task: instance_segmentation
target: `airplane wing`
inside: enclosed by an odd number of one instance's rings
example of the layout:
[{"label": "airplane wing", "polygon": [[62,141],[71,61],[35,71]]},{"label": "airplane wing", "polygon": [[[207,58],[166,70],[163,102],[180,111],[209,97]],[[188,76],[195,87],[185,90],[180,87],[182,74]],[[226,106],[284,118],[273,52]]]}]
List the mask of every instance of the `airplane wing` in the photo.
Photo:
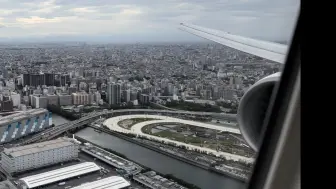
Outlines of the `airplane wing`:
[{"label": "airplane wing", "polygon": [[286,58],[287,50],[287,45],[254,39],[230,34],[229,33],[211,29],[198,26],[190,24],[181,23],[179,29],[201,37],[221,44],[241,51],[261,57],[270,60],[280,63],[284,63]]}]

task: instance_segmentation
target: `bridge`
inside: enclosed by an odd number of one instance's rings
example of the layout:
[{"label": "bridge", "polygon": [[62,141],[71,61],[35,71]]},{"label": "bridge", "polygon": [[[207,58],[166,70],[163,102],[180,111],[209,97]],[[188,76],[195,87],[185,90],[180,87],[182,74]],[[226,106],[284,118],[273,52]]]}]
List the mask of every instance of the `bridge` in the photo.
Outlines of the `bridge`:
[{"label": "bridge", "polygon": [[91,113],[86,116],[76,120],[65,123],[64,124],[49,128],[41,132],[36,134],[32,137],[28,139],[24,140],[18,145],[24,145],[36,142],[40,142],[44,141],[49,140],[56,137],[69,130],[75,129],[87,124],[101,117],[108,117],[124,115],[137,114],[160,115],[172,116],[176,116],[180,117],[187,116],[196,118],[209,116],[215,118],[219,118],[224,119],[230,121],[236,121],[236,115],[234,114],[215,113],[211,112],[203,112],[181,111],[160,110],[150,109],[124,109],[122,110],[112,110],[108,111],[96,112]]}]

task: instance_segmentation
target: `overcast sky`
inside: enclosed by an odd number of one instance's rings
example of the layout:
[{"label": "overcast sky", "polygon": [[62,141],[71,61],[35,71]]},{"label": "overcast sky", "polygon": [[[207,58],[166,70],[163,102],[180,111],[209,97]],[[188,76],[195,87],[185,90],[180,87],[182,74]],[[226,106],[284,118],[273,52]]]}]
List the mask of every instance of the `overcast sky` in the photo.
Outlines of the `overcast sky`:
[{"label": "overcast sky", "polygon": [[54,39],[71,40],[104,41],[114,40],[123,41],[172,41],[197,40],[198,38],[177,29],[180,22],[189,23],[251,37],[273,40],[288,40],[292,32],[297,12],[300,5],[300,0],[186,0],[0,0],[0,40],[18,40],[29,39],[50,40]]}]

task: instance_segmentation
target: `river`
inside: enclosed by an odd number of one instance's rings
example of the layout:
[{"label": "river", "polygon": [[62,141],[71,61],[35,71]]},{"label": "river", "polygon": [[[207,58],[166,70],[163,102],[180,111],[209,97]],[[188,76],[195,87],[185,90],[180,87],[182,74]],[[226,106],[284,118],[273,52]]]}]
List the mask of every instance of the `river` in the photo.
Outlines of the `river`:
[{"label": "river", "polygon": [[[109,148],[115,151],[123,154],[132,160],[159,172],[166,174],[171,174],[188,182],[196,185],[204,189],[245,189],[246,184],[242,182],[232,178],[214,173],[191,165],[175,159],[164,155],[146,148],[107,134],[105,133],[96,133],[93,129],[88,127],[77,132],[76,135],[101,146],[107,148]],[[53,124],[58,125],[69,121],[64,118],[57,115],[53,114]]]},{"label": "river", "polygon": [[52,116],[52,123],[56,125],[55,126],[63,124],[70,121],[70,120],[67,119],[59,115],[53,113]]}]

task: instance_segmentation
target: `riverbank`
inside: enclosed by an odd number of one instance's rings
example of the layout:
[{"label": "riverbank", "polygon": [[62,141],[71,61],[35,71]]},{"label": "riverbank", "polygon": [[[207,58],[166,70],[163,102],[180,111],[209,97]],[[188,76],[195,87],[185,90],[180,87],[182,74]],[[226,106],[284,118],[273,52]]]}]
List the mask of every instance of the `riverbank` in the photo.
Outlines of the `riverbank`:
[{"label": "riverbank", "polygon": [[211,188],[212,189],[225,189],[230,188],[239,189],[243,189],[246,187],[246,183],[228,176],[224,176],[220,174],[200,168],[155,151],[120,138],[113,135],[108,134],[104,132],[95,132],[92,127],[87,127],[77,132],[76,135],[101,146],[115,151],[125,155],[128,159],[132,160],[152,169],[164,174],[172,174],[176,177],[198,186],[205,189]]},{"label": "riverbank", "polygon": [[75,135],[75,138],[79,141],[83,143],[89,143],[94,145],[100,148],[110,152],[125,159],[129,161],[131,161],[139,165],[145,169],[142,172],[154,171],[161,176],[168,179],[171,179],[180,184],[190,189],[201,189],[201,188],[193,184],[187,182],[174,176],[170,174],[165,174],[161,173],[156,170],[154,170],[145,166],[140,163],[133,160],[130,160],[128,157],[123,154],[121,154],[113,150],[105,148],[104,147],[87,140],[81,137]]},{"label": "riverbank", "polygon": [[101,127],[89,126],[90,127],[94,128],[95,130],[99,130],[106,133],[117,137],[133,143],[146,148],[157,152],[162,154],[173,158],[197,167],[223,175],[229,176],[235,179],[245,182],[247,182],[247,179],[233,173],[220,170],[214,168],[209,165],[203,164],[197,161],[181,156],[175,155],[177,154],[170,153],[157,147],[141,142],[140,141],[120,133],[106,129]]},{"label": "riverbank", "polygon": [[[209,188],[214,189],[225,189],[229,188],[240,189],[245,189],[246,183],[228,176],[224,176],[220,174],[200,168],[176,159],[141,146],[112,135],[102,132],[95,132],[93,128],[87,127],[82,129],[75,133],[76,135],[88,140],[93,144],[98,144],[106,149],[110,149],[126,156],[131,160],[135,162],[139,162],[140,164],[150,168],[166,175],[171,174],[178,178],[182,179],[190,183],[192,183],[202,188],[207,189]],[[53,115],[53,124],[58,125],[71,121],[55,113]]]},{"label": "riverbank", "polygon": [[89,126],[95,129],[117,137],[128,141],[141,146],[149,149],[160,153],[174,158],[190,164],[207,170],[208,168],[208,167],[195,161],[180,157],[167,152],[160,149],[147,144],[141,142],[128,136],[119,133],[99,127]]}]

